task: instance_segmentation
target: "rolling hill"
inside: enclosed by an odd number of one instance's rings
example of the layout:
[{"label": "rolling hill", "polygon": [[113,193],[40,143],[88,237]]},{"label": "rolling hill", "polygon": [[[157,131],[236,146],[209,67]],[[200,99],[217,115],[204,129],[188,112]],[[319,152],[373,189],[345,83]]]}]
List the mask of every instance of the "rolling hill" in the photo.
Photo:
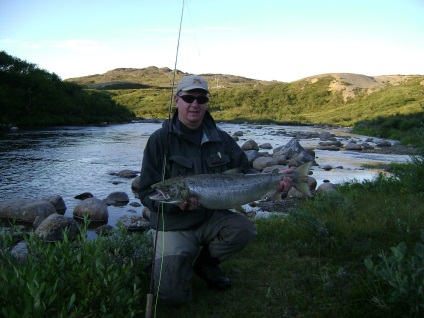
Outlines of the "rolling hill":
[{"label": "rolling hill", "polygon": [[[208,80],[211,92],[210,110],[218,120],[244,121],[266,121],[309,124],[325,124],[351,126],[360,121],[373,119],[380,116],[405,115],[423,111],[424,99],[424,75],[392,75],[374,76],[346,73],[330,73],[311,76],[289,83],[274,81],[266,81],[225,74],[200,74]],[[127,107],[139,117],[166,118],[168,111],[174,72],[170,69],[151,66],[143,69],[125,68],[114,69],[105,73],[65,80],[82,85],[86,88],[107,91],[115,101]],[[176,70],[176,82],[187,73]]]}]

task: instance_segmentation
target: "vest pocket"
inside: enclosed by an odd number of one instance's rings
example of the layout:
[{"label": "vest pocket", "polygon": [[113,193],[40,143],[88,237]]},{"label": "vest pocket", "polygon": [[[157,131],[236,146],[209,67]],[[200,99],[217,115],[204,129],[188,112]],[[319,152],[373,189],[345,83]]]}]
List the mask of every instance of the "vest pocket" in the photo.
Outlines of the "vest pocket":
[{"label": "vest pocket", "polygon": [[230,160],[229,155],[218,152],[217,154],[213,154],[206,158],[205,160],[207,168],[207,170],[211,172],[212,173],[221,173],[227,170],[228,170],[228,166],[230,162]]},{"label": "vest pocket", "polygon": [[175,177],[193,174],[193,168],[194,164],[192,159],[187,157],[181,156],[177,156],[173,155],[175,156],[170,156],[169,160],[170,170],[171,177]]}]

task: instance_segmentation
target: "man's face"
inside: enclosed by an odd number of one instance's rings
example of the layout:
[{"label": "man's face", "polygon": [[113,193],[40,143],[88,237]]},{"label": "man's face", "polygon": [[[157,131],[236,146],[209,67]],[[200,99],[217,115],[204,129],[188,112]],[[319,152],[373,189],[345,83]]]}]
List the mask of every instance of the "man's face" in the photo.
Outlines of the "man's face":
[{"label": "man's face", "polygon": [[191,129],[196,129],[201,125],[207,106],[208,98],[206,92],[202,90],[194,90],[190,91],[182,91],[178,93],[175,97],[175,103],[178,110],[178,116],[180,121],[186,126]]}]

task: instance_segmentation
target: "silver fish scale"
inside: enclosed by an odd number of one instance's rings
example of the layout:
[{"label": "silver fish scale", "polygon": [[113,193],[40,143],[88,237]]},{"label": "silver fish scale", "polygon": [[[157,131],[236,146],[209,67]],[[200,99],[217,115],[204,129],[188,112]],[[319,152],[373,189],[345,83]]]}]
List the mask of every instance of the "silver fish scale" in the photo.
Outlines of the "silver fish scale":
[{"label": "silver fish scale", "polygon": [[237,208],[243,205],[272,195],[277,191],[278,183],[281,180],[282,174],[227,175],[198,175],[186,178],[185,184],[189,189],[190,197],[196,197],[198,201],[203,207],[211,209],[222,209]]},{"label": "silver fish scale", "polygon": [[158,194],[150,196],[151,199],[166,203],[175,204],[195,197],[202,206],[211,209],[228,209],[232,208],[239,209],[242,205],[265,198],[277,193],[278,189],[278,183],[282,177],[287,176],[291,178],[293,187],[308,197],[313,197],[307,184],[309,169],[312,163],[308,162],[298,167],[289,174],[280,173],[254,174],[242,175],[244,174],[205,174],[172,178],[152,185],[152,188],[157,190]]}]

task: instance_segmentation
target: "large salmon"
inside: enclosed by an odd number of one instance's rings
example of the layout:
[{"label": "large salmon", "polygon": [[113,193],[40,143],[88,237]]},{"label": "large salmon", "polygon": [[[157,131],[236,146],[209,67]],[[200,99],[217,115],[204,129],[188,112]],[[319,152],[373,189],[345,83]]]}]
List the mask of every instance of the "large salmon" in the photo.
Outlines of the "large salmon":
[{"label": "large salmon", "polygon": [[292,173],[287,174],[275,172],[269,173],[247,174],[203,174],[171,178],[155,184],[151,187],[158,192],[154,195],[150,196],[150,199],[166,203],[170,203],[177,204],[195,197],[202,206],[209,209],[233,209],[242,210],[241,206],[248,203],[268,197],[273,197],[279,194],[278,188],[278,184],[283,176],[287,176],[291,178],[293,187],[308,197],[312,196],[307,183],[309,170],[312,163],[308,162],[292,170]]}]

